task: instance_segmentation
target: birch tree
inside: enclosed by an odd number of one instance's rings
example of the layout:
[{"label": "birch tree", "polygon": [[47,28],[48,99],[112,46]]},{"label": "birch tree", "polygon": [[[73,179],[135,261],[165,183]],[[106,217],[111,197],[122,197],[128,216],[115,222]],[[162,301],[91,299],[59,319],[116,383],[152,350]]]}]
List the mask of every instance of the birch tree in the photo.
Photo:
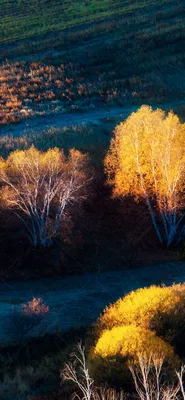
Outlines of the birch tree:
[{"label": "birch tree", "polygon": [[105,385],[98,387],[94,385],[94,382],[89,373],[87,360],[86,359],[85,348],[80,341],[76,347],[76,351],[70,355],[71,361],[67,362],[64,366],[62,370],[60,375],[62,380],[60,385],[62,386],[64,382],[70,382],[74,384],[78,390],[79,394],[76,391],[73,395],[71,399],[75,400],[126,400],[127,398],[126,394],[122,390],[118,392],[113,388],[107,388]]},{"label": "birch tree", "polygon": [[123,197],[129,195],[133,196],[137,200],[144,199],[147,206],[157,235],[160,242],[169,246],[172,242],[180,240],[185,236],[184,218],[185,196],[185,124],[180,123],[179,119],[173,112],[169,112],[167,116],[162,110],[158,109],[154,111],[148,106],[143,106],[136,112],[131,114],[125,122],[121,122],[116,128],[108,153],[105,159],[105,170],[107,174],[108,183],[113,186],[113,195]]},{"label": "birch tree", "polygon": [[178,377],[179,387],[182,395],[182,399],[185,400],[185,393],[184,378],[185,369],[185,365],[181,365],[181,367],[180,371],[176,371],[177,379]]},{"label": "birch tree", "polygon": [[90,400],[94,398],[93,393],[93,381],[90,376],[89,373],[86,360],[85,353],[85,347],[81,344],[83,343],[79,343],[76,347],[76,352],[71,354],[72,361],[65,364],[64,368],[61,372],[61,377],[63,382],[68,381],[70,381],[74,383],[78,388],[82,394],[82,398],[81,399],[77,393],[76,392],[73,398],[75,399],[75,398],[79,400]]},{"label": "birch tree", "polygon": [[46,152],[42,152],[36,149],[32,146],[30,149],[21,151],[17,150],[11,153],[7,160],[0,159],[0,179],[2,187],[1,190],[2,196],[5,206],[12,208],[17,216],[22,222],[25,228],[25,233],[29,239],[33,246],[41,246],[46,247],[50,245],[53,237],[61,228],[62,219],[66,214],[68,206],[81,201],[87,197],[87,187],[89,182],[92,178],[88,164],[88,158],[77,150],[71,149],[68,158],[65,157],[64,152],[56,148],[50,149]]},{"label": "birch tree", "polygon": [[156,353],[154,354],[146,355],[144,352],[138,355],[138,362],[134,364],[130,364],[129,368],[131,372],[133,379],[136,391],[140,400],[179,400],[178,394],[180,389],[180,384],[174,384],[170,386],[165,382],[163,371],[162,369],[164,365],[165,359],[165,355]]}]

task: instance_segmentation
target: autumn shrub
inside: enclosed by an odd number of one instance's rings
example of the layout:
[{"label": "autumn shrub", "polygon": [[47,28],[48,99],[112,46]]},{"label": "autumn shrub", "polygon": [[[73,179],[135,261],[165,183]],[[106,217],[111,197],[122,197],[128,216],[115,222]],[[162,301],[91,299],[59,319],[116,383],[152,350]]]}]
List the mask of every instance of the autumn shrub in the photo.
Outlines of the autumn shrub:
[{"label": "autumn shrub", "polygon": [[33,299],[27,303],[22,304],[18,307],[13,307],[11,316],[7,325],[7,332],[13,341],[17,342],[21,342],[26,336],[36,332],[41,327],[41,323],[49,312],[49,307],[44,303],[42,298],[37,298],[33,297]]},{"label": "autumn shrub", "polygon": [[43,303],[43,299],[41,298],[37,298],[33,297],[33,299],[27,303],[26,304],[22,304],[21,306],[23,314],[23,315],[28,316],[35,316],[42,317],[46,315],[49,311],[49,307]]},{"label": "autumn shrub", "polygon": [[95,344],[91,349],[89,355],[95,376],[99,374],[110,379],[111,375],[116,379],[120,376],[126,375],[126,368],[129,362],[137,362],[139,355],[144,356],[147,360],[153,354],[160,359],[163,357],[168,364],[170,372],[170,366],[178,365],[178,357],[184,355],[184,349],[183,344],[184,340],[185,318],[185,285],[178,284],[170,287],[162,287],[152,286],[148,288],[139,289],[130,293],[105,309],[95,325]]},{"label": "autumn shrub", "polygon": [[181,284],[168,287],[152,286],[149,288],[141,288],[135,291],[130,292],[130,293],[105,309],[104,314],[98,319],[97,328],[100,332],[105,329],[110,329],[116,326],[131,325],[131,324],[155,331],[162,337],[163,337],[171,343],[174,343],[176,339],[184,328],[185,308],[185,284]]},{"label": "autumn shrub", "polygon": [[143,328],[132,325],[127,325],[129,326],[116,327],[109,330],[104,330],[97,342],[94,349],[90,351],[89,360],[93,376],[97,381],[102,380],[108,384],[121,386],[124,382],[124,387],[128,388],[131,384],[131,376],[129,372],[129,365],[137,365],[139,356],[142,355],[148,364],[151,354],[159,361],[164,358],[166,362],[164,369],[168,368],[168,374],[171,375],[173,368],[179,366],[179,362],[171,345],[170,345],[151,331]]},{"label": "autumn shrub", "polygon": [[154,332],[151,331],[144,328],[133,325],[125,325],[127,326],[115,327],[110,330],[104,330],[101,336],[98,340],[95,347],[94,354],[102,356],[103,358],[108,357],[114,356],[118,354],[123,357],[127,357],[137,359],[137,355],[144,352],[146,353],[146,357],[151,353],[165,354],[170,359],[173,355],[173,351],[170,345],[160,338],[156,336]]}]

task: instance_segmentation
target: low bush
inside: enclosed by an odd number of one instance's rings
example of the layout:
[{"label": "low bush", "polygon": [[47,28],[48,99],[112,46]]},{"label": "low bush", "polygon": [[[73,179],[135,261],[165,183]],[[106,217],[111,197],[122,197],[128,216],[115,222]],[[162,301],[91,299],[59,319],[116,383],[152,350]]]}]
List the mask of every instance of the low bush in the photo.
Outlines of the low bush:
[{"label": "low bush", "polygon": [[148,288],[142,288],[131,292],[127,295],[105,309],[104,313],[97,321],[96,328],[101,336],[103,329],[111,329],[115,327],[135,324],[133,325],[154,331],[155,331],[157,335],[168,341],[173,345],[177,345],[178,340],[182,332],[183,335],[185,324],[185,284],[180,284],[167,287],[152,286]]},{"label": "low bush", "polygon": [[10,336],[13,342],[22,342],[27,336],[37,332],[37,331],[41,331],[41,324],[47,315],[49,311],[49,307],[43,303],[43,298],[34,298],[34,296],[32,300],[25,304],[21,304],[20,306],[12,308],[12,314],[6,326],[7,331],[7,335]]},{"label": "low bush", "polygon": [[129,375],[127,369],[130,362],[136,364],[141,354],[147,361],[154,353],[158,364],[163,359],[168,366],[166,375],[170,376],[171,367],[179,369],[179,356],[184,357],[185,308],[185,284],[179,284],[168,287],[162,287],[152,286],[148,288],[140,289],[133,291],[113,304],[106,308],[103,314],[98,320],[95,326],[95,346],[91,348],[89,355],[92,367],[92,371],[95,377],[100,376],[106,381],[111,379],[111,384],[125,380],[129,380]]},{"label": "low bush", "polygon": [[114,356],[118,354],[123,357],[127,357],[135,359],[138,354],[144,352],[149,356],[151,352],[154,353],[163,354],[167,357],[170,358],[174,357],[173,350],[169,344],[164,342],[161,338],[157,337],[154,332],[145,329],[134,325],[127,325],[129,326],[115,327],[110,330],[105,330],[97,341],[95,349],[94,354],[102,356],[103,358],[108,357]]}]

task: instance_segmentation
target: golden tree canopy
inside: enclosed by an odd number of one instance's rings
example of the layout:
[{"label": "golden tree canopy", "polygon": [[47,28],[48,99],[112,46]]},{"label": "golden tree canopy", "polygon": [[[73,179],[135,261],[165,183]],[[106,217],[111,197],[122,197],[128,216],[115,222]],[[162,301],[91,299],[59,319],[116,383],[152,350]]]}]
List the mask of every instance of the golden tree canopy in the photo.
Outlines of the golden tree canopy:
[{"label": "golden tree canopy", "polygon": [[46,246],[50,245],[52,237],[59,231],[61,219],[64,215],[67,205],[75,202],[79,202],[87,197],[87,187],[92,175],[87,156],[74,149],[70,149],[68,157],[65,157],[64,152],[56,147],[45,152],[40,151],[33,146],[27,150],[17,150],[11,153],[6,160],[0,159],[0,179],[2,187],[1,196],[5,206],[12,207],[26,228],[27,235],[32,244],[35,246],[39,245]]},{"label": "golden tree canopy", "polygon": [[[167,116],[162,110],[158,109],[153,111],[151,107],[147,106],[143,106],[136,112],[131,114],[126,121],[121,123],[116,127],[114,136],[111,142],[109,150],[105,160],[105,169],[109,184],[113,185],[113,195],[122,197],[128,195],[134,196],[136,198],[142,198],[146,201],[156,232],[161,243],[165,240],[169,246],[179,231],[179,227],[183,210],[185,203],[185,126],[173,112],[169,112]],[[163,225],[163,235],[156,219],[157,210]]]},{"label": "golden tree canopy", "polygon": [[167,116],[162,110],[158,109],[154,111],[148,106],[143,106],[136,112],[131,114],[126,121],[119,124],[115,130],[115,135],[111,142],[110,148],[105,160],[105,167],[108,177],[108,182],[114,186],[114,195],[123,195],[132,194],[135,196],[145,196],[146,193],[152,196],[156,194],[161,197],[165,196],[167,198],[171,197],[176,193],[181,193],[184,189],[184,182],[185,170],[184,166],[185,160],[185,125],[180,123],[179,118],[170,111]]}]

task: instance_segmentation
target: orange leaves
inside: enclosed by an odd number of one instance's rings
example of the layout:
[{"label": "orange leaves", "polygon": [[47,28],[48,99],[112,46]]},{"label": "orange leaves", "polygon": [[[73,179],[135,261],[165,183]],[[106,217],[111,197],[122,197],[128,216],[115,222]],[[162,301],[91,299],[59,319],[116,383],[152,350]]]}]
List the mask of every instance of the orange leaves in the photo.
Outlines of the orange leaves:
[{"label": "orange leaves", "polygon": [[37,298],[33,297],[33,299],[27,303],[26,304],[22,304],[21,306],[23,314],[23,315],[28,316],[32,316],[36,315],[44,317],[42,316],[46,315],[49,311],[49,307],[45,304],[43,303],[43,299],[41,298]]}]

